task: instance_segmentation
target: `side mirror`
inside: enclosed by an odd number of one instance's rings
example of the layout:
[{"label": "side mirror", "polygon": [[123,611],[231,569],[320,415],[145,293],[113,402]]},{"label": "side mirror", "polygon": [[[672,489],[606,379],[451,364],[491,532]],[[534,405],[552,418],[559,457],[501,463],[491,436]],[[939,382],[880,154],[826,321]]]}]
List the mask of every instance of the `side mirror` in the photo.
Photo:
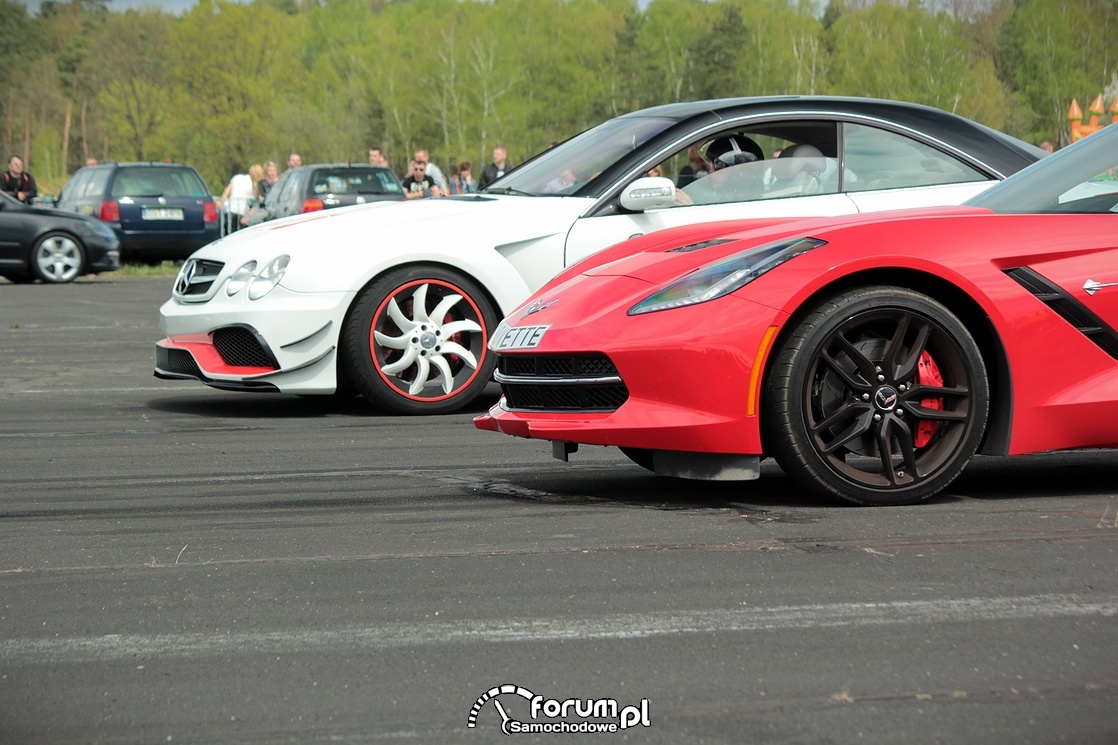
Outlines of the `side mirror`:
[{"label": "side mirror", "polygon": [[630,211],[638,212],[672,207],[675,203],[675,186],[671,179],[664,177],[642,177],[629,184],[623,191],[620,198],[621,206]]}]

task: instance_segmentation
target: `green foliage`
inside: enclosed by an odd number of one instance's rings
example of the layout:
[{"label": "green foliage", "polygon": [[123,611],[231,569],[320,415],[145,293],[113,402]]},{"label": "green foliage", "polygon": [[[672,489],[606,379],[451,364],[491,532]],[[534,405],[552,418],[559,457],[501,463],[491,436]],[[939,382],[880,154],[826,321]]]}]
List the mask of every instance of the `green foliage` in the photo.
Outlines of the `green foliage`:
[{"label": "green foliage", "polygon": [[1110,84],[1118,69],[1118,52],[1114,49],[1118,31],[1118,6],[1111,0],[1018,0],[1002,27],[997,44],[997,59],[1002,76],[1010,85],[1019,103],[1023,135],[1036,140],[1067,141],[1067,112],[1072,99],[1077,99],[1083,109]]},{"label": "green foliage", "polygon": [[1037,142],[1066,132],[1066,110],[1074,97],[1083,105],[1106,88],[1118,91],[1118,5],[1112,0],[827,0],[660,0],[383,0],[202,0],[180,17],[161,11],[155,3],[143,11],[115,12],[109,0],[46,0],[35,18],[17,0],[0,0],[0,138],[6,152],[28,153],[29,166],[42,183],[60,182],[85,159],[176,159],[194,163],[218,192],[233,172],[298,151],[305,161],[364,161],[367,148],[379,145],[401,173],[415,149],[425,147],[445,170],[463,159],[483,166],[495,144],[505,144],[514,163],[611,116],[669,101],[728,96],[830,93],[907,99],[948,109]]}]

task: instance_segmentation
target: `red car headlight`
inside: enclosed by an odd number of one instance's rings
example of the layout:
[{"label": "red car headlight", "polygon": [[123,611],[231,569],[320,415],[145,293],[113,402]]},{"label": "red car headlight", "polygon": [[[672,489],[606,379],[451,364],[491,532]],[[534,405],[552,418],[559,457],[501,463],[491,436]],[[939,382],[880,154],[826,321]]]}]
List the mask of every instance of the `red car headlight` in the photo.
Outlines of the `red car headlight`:
[{"label": "red car headlight", "polygon": [[754,248],[699,268],[662,288],[629,309],[627,315],[636,315],[683,307],[710,301],[735,291],[780,265],[806,252],[824,245],[825,241],[812,238],[800,238]]}]

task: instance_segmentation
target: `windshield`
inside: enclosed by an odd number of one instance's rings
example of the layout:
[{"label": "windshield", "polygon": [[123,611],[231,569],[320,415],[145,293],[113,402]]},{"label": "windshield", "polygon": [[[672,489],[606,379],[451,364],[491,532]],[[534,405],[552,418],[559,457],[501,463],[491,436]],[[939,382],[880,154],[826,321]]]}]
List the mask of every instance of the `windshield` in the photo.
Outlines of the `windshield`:
[{"label": "windshield", "polygon": [[674,119],[654,117],[622,117],[608,121],[550,149],[485,188],[483,192],[521,194],[529,196],[550,195],[574,195],[606,169],[675,123]]},{"label": "windshield", "polygon": [[1050,156],[968,201],[968,205],[989,209],[999,213],[1118,213],[1118,125],[1109,126]]},{"label": "windshield", "polygon": [[117,170],[111,193],[112,198],[131,197],[201,198],[208,196],[208,192],[200,178],[193,169],[165,166],[122,166]]}]

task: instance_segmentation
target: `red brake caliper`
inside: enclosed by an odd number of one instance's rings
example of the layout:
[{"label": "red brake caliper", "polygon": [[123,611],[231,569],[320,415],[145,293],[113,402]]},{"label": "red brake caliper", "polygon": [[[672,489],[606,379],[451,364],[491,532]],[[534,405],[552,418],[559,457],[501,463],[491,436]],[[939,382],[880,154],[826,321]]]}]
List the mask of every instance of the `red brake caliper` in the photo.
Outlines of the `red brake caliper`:
[{"label": "red brake caliper", "polygon": [[[923,351],[918,366],[917,381],[920,385],[932,387],[943,387],[943,380],[937,365],[927,351]],[[941,422],[929,420],[921,420],[918,424],[914,445],[918,448],[925,446],[933,438]],[[920,401],[923,407],[930,409],[943,410],[943,398],[925,398]]]}]

